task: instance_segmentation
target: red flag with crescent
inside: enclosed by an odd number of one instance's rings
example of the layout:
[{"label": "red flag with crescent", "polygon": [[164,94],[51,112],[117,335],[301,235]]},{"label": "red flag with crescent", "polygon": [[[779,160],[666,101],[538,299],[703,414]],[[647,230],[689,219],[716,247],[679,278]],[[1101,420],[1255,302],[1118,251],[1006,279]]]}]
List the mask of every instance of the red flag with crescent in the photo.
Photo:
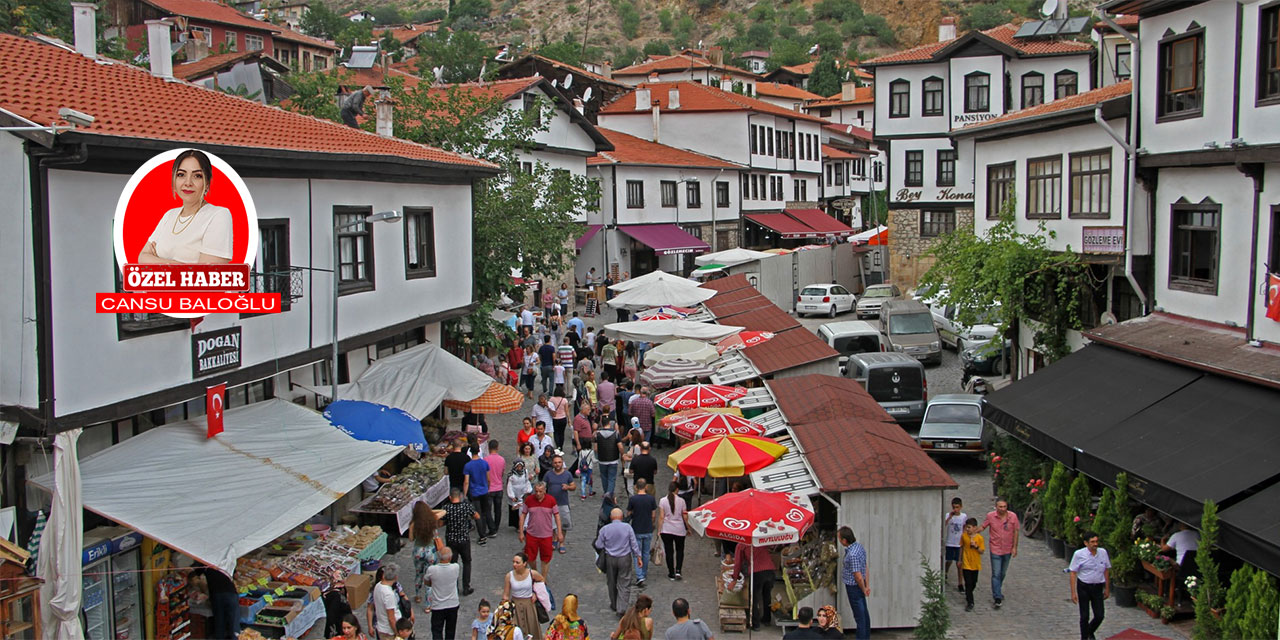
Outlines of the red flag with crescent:
[{"label": "red flag with crescent", "polygon": [[226,383],[207,387],[206,398],[207,438],[212,438],[223,431],[223,417],[226,395]]},{"label": "red flag with crescent", "polygon": [[1267,308],[1266,317],[1275,321],[1280,322],[1280,276],[1268,273],[1268,298],[1269,302]]}]

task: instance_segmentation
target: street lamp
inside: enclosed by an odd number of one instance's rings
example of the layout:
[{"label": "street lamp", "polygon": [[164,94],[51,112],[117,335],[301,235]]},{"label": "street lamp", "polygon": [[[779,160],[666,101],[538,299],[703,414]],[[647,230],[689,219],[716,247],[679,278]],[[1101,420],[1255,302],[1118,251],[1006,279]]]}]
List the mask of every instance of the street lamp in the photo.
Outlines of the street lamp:
[{"label": "street lamp", "polygon": [[403,217],[400,211],[385,211],[369,215],[360,220],[339,225],[337,216],[334,221],[332,250],[333,282],[332,339],[331,385],[331,403],[337,400],[337,388],[339,348],[338,341],[338,312],[340,273],[339,254],[339,233],[344,230],[360,226],[367,223],[399,221]]}]

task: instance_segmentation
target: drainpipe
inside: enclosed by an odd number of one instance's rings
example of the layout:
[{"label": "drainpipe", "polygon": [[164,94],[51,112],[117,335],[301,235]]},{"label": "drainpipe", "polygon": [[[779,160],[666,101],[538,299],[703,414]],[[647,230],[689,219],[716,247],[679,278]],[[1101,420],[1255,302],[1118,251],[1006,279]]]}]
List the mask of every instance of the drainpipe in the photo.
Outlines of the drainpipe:
[{"label": "drainpipe", "polygon": [[[1115,23],[1104,11],[1096,10],[1102,22],[1131,42],[1131,104],[1128,120],[1129,136],[1127,141],[1123,139],[1103,120],[1100,106],[1096,108],[1094,113],[1095,121],[1125,149],[1128,161],[1127,194],[1123,225],[1125,229],[1125,248],[1124,275],[1141,302],[1143,315],[1148,314],[1149,302],[1147,296],[1133,274],[1133,236],[1130,221],[1137,198],[1137,148],[1139,132],[1139,93],[1141,66],[1141,52],[1139,38]],[[1148,209],[1148,234],[1154,226],[1149,223],[1152,212]],[[1109,304],[1108,312],[1112,311]]]},{"label": "drainpipe", "polygon": [[716,208],[716,200],[718,196],[718,183],[719,179],[724,172],[724,169],[721,169],[712,180],[711,209],[712,253],[718,252],[717,231]]}]

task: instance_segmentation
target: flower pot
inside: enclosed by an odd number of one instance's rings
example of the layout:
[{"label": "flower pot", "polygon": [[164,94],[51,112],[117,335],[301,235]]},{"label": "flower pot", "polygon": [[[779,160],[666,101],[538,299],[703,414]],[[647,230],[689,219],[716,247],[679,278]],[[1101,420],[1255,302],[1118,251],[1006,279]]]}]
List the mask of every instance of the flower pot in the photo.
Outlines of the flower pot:
[{"label": "flower pot", "polygon": [[1112,583],[1112,592],[1115,598],[1115,604],[1120,607],[1133,608],[1137,606],[1136,596],[1137,586],[1126,586]]},{"label": "flower pot", "polygon": [[1065,541],[1056,537],[1057,536],[1049,535],[1046,539],[1051,552],[1055,558],[1064,559],[1066,555],[1066,545]]},{"label": "flower pot", "polygon": [[1145,604],[1140,604],[1140,606],[1151,618],[1155,618],[1159,617],[1159,612],[1149,607]]}]

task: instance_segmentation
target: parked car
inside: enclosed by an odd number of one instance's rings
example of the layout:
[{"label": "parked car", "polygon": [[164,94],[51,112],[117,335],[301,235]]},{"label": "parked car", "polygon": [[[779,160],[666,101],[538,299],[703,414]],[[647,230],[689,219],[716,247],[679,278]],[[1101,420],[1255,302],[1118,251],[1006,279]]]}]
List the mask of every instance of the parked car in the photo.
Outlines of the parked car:
[{"label": "parked car", "polygon": [[969,374],[996,376],[1004,375],[1008,371],[1007,364],[1011,356],[1012,341],[1005,339],[1002,351],[989,339],[984,341],[978,340],[976,334],[972,340],[965,340],[965,345],[960,351],[960,359],[963,371]]},{"label": "parked car", "polygon": [[855,309],[855,318],[860,319],[867,317],[878,317],[882,306],[886,301],[903,298],[901,291],[896,285],[886,284],[869,286],[858,300]]},{"label": "parked car", "polygon": [[880,314],[880,329],[886,338],[886,350],[904,353],[920,360],[935,363],[941,363],[941,342],[930,311],[920,302],[913,300],[890,300],[883,305]]},{"label": "parked car", "polygon": [[960,352],[978,343],[991,340],[998,331],[998,327],[987,319],[992,313],[979,314],[981,322],[969,328],[961,324],[956,320],[957,310],[955,305],[934,304],[931,308],[934,323],[943,346],[949,346]]},{"label": "parked car", "polygon": [[856,302],[855,296],[843,286],[836,284],[811,284],[802,288],[796,302],[795,308],[796,316],[801,317],[809,313],[824,313],[829,317],[833,318],[840,312],[853,310]]},{"label": "parked car", "polygon": [[840,353],[838,363],[843,373],[849,356],[860,353],[876,353],[886,350],[883,345],[882,336],[877,328],[865,321],[848,321],[827,323],[820,326],[816,334],[827,344]]},{"label": "parked car", "polygon": [[915,359],[900,353],[857,353],[848,357],[845,375],[860,382],[872,397],[899,423],[917,423],[922,419],[928,398],[927,381],[923,365]]},{"label": "parked car", "polygon": [[983,396],[975,394],[943,394],[936,397],[928,403],[916,440],[923,450],[931,454],[973,456],[983,459],[991,441],[991,433],[982,417]]}]

